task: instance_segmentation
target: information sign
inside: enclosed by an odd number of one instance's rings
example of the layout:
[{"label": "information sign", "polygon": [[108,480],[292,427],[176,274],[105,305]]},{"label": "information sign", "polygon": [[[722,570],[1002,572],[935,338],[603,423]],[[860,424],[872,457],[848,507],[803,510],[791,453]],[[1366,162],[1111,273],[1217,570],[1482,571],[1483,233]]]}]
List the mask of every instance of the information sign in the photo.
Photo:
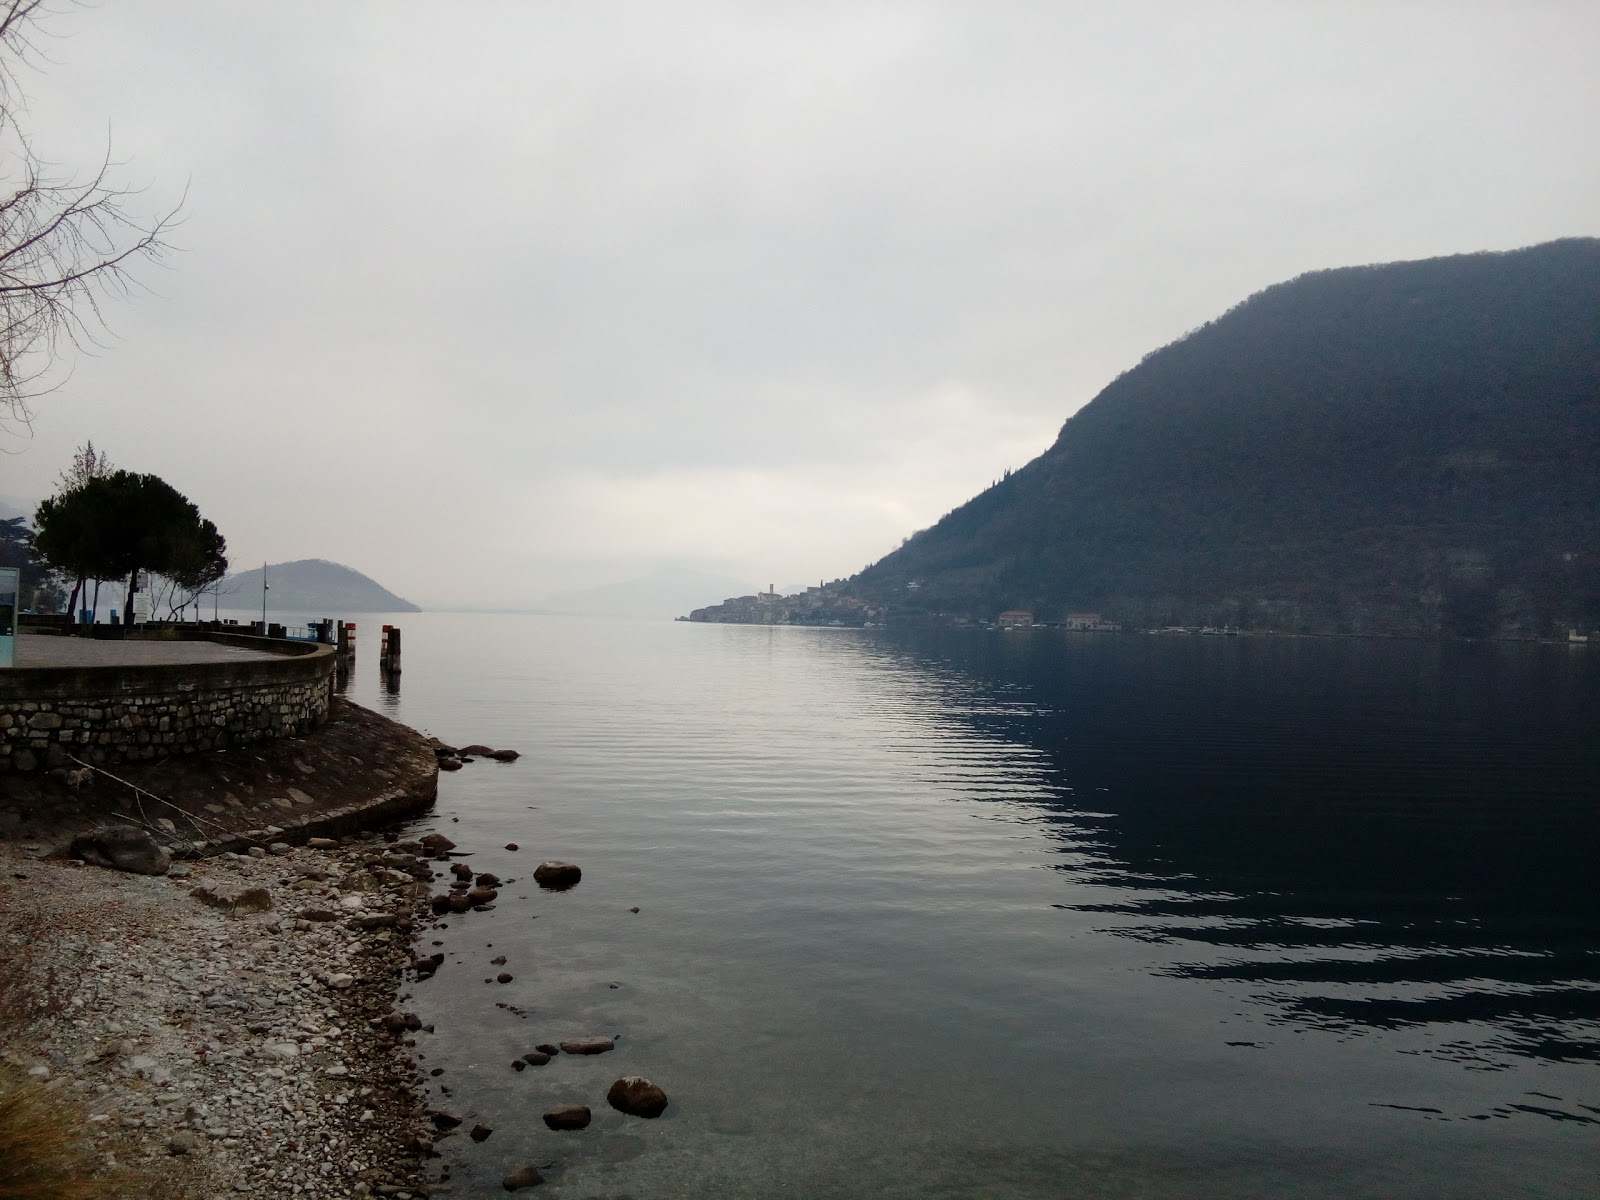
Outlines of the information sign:
[{"label": "information sign", "polygon": [[0,568],[0,668],[12,668],[15,664],[15,642],[19,585],[19,568]]}]

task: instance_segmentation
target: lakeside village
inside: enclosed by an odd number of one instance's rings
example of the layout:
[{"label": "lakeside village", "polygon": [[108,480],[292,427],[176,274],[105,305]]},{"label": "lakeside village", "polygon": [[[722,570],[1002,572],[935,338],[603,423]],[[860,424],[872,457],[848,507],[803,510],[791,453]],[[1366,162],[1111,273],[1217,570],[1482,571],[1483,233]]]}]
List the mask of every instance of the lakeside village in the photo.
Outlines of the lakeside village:
[{"label": "lakeside village", "polygon": [[[821,584],[792,595],[779,595],[771,584],[766,592],[727,599],[720,604],[693,610],[682,622],[872,628],[890,624],[902,624],[912,619],[911,614],[875,605],[840,590],[838,585]],[[1121,625],[1092,612],[1068,612],[1060,622],[1038,620],[1032,611],[1013,610],[999,613],[992,621],[916,611],[914,621],[961,627],[1000,629],[1050,627],[1089,632],[1119,632]],[[1170,632],[1233,632],[1217,629],[1192,630],[1175,628]]]},{"label": "lakeside village", "polygon": [[[1007,630],[1049,628],[1088,633],[1122,633],[1124,625],[1097,612],[1067,612],[1057,621],[1045,620],[1029,610],[1005,610],[989,620],[906,607],[893,608],[869,602],[843,591],[838,583],[813,586],[792,595],[779,595],[771,584],[766,592],[726,599],[720,604],[696,609],[677,621],[754,625],[779,625],[854,628],[912,625]],[[1231,625],[1172,625],[1148,628],[1129,627],[1128,631],[1153,635],[1281,635],[1281,631],[1237,628]],[[1572,645],[1600,644],[1600,630],[1587,634],[1571,627],[1563,640]],[[912,582],[907,589],[915,591],[919,584]]]}]

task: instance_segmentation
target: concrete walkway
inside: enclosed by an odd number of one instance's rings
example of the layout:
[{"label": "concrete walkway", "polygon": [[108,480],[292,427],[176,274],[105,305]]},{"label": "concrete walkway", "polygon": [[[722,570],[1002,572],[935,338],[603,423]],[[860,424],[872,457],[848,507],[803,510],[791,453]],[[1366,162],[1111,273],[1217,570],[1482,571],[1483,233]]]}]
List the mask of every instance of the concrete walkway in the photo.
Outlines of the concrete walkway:
[{"label": "concrete walkway", "polygon": [[20,668],[66,668],[167,665],[277,659],[283,656],[268,652],[225,645],[208,641],[173,641],[105,640],[44,634],[24,633],[16,639],[14,666]]}]

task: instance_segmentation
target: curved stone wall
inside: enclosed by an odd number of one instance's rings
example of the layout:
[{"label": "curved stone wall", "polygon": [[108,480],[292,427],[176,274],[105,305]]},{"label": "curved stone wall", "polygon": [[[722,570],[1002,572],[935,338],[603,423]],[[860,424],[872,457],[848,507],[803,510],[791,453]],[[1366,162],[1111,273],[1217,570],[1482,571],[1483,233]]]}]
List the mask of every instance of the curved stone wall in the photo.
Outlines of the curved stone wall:
[{"label": "curved stone wall", "polygon": [[337,653],[334,647],[214,633],[211,640],[273,652],[274,658],[214,663],[64,668],[18,668],[0,672],[0,771],[27,771],[75,766],[74,758],[99,766],[247,744],[261,739],[299,735],[325,722],[329,711]]}]

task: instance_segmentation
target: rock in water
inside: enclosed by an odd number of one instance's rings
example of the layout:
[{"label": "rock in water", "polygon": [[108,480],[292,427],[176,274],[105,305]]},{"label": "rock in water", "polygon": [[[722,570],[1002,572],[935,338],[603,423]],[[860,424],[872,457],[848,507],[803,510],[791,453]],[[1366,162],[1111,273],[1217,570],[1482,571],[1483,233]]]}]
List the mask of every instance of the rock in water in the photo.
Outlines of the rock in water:
[{"label": "rock in water", "polygon": [[515,761],[520,757],[520,753],[516,750],[504,749],[500,749],[491,752],[488,756],[502,762],[510,762]]},{"label": "rock in water", "polygon": [[580,881],[582,874],[581,869],[573,863],[556,860],[542,862],[535,870],[534,877],[540,887],[551,890],[562,890],[572,887]]},{"label": "rock in water", "polygon": [[110,826],[81,835],[72,842],[71,854],[95,865],[133,873],[164,876],[171,865],[170,854],[147,833],[132,826]]},{"label": "rock in water", "polygon": [[608,1091],[607,1100],[611,1106],[621,1112],[646,1118],[657,1118],[668,1105],[668,1098],[659,1086],[642,1076],[627,1076],[617,1080]]},{"label": "rock in water", "polygon": [[458,748],[457,754],[464,757],[469,756],[483,757],[493,754],[493,749],[479,742]]},{"label": "rock in water", "polygon": [[519,1061],[525,1065],[538,1066],[544,1065],[551,1061],[551,1054],[536,1050],[523,1055]]},{"label": "rock in water", "polygon": [[504,1177],[502,1184],[506,1191],[514,1191],[524,1188],[537,1186],[544,1181],[536,1168],[530,1165],[521,1167],[513,1171]]},{"label": "rock in water", "polygon": [[590,1110],[586,1105],[569,1104],[558,1106],[547,1111],[543,1115],[544,1123],[552,1130],[572,1130],[585,1128],[590,1122],[591,1116]]},{"label": "rock in water", "polygon": [[469,1136],[472,1141],[480,1143],[488,1138],[493,1132],[491,1128],[480,1123],[474,1126],[469,1132]]},{"label": "rock in water", "polygon": [[560,1045],[561,1049],[571,1055],[592,1055],[607,1052],[615,1048],[615,1043],[613,1039],[601,1037],[590,1037],[563,1041]]},{"label": "rock in water", "polygon": [[420,844],[431,853],[442,854],[455,849],[455,843],[441,834],[433,833],[420,838]]}]

